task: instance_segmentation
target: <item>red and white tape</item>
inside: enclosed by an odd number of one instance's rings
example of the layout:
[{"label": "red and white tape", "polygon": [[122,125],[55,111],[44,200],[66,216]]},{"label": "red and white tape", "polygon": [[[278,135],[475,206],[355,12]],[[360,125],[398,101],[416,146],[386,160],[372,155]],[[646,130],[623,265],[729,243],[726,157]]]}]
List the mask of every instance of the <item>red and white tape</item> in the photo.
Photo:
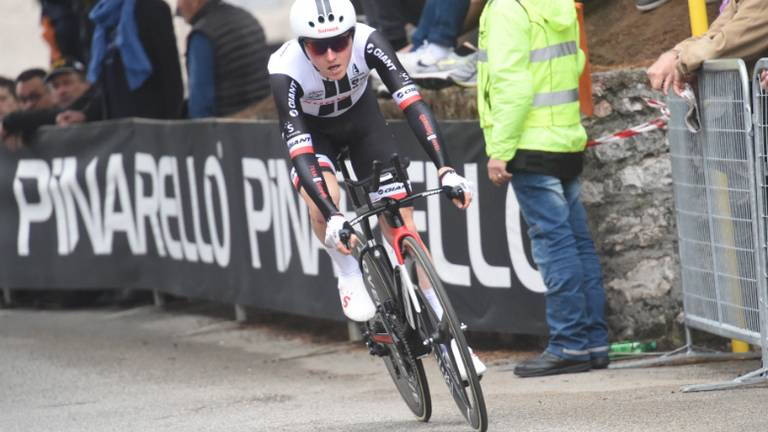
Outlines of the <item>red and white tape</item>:
[{"label": "red and white tape", "polygon": [[647,105],[657,109],[661,112],[661,116],[636,126],[595,139],[589,140],[586,147],[592,147],[601,144],[618,141],[654,130],[666,128],[669,118],[669,111],[667,107],[663,102],[653,99],[647,98],[643,98]]}]

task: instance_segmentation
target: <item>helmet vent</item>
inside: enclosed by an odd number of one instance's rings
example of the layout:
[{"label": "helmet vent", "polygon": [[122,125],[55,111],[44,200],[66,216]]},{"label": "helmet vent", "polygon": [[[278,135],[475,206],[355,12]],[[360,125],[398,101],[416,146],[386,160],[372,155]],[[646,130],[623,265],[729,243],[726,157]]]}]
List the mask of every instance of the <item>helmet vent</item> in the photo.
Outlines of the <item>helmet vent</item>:
[{"label": "helmet vent", "polygon": [[321,25],[322,24],[326,21],[325,20],[324,16],[318,16],[318,21]]},{"label": "helmet vent", "polygon": [[315,26],[314,22],[310,21],[308,23],[309,26],[314,28]]},{"label": "helmet vent", "polygon": [[331,22],[333,22],[335,20],[335,16],[333,14],[329,14],[328,16],[328,20]]},{"label": "helmet vent", "polygon": [[343,22],[344,20],[344,16],[340,16],[339,18],[339,22]]}]

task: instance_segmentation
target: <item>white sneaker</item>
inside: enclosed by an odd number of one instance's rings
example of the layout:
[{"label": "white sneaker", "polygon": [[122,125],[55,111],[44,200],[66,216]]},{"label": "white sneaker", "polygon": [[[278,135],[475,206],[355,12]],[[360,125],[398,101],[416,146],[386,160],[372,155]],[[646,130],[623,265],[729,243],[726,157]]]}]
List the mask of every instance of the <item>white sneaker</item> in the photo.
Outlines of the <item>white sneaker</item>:
[{"label": "white sneaker", "polygon": [[427,42],[415,50],[407,53],[398,53],[398,58],[403,66],[410,75],[417,77],[426,70],[431,70],[440,61],[448,57],[452,52],[451,48]]},{"label": "white sneaker", "polygon": [[[453,338],[451,341],[451,349],[457,365],[461,377],[463,381],[467,381],[467,374],[462,361],[458,347],[458,346]],[[477,355],[475,355],[471,348],[468,348],[473,364],[476,374],[479,378],[486,372],[487,368]]]},{"label": "white sneaker", "polygon": [[[463,87],[477,87],[477,53],[473,53],[457,59],[454,67],[449,69],[448,74],[448,78],[456,84]],[[454,58],[452,56],[438,64],[441,65]]]},{"label": "white sneaker", "polygon": [[343,311],[346,317],[353,321],[364,322],[370,320],[375,315],[376,309],[364,284],[362,275],[354,275],[350,276],[339,276],[338,281],[338,286],[339,294]]}]

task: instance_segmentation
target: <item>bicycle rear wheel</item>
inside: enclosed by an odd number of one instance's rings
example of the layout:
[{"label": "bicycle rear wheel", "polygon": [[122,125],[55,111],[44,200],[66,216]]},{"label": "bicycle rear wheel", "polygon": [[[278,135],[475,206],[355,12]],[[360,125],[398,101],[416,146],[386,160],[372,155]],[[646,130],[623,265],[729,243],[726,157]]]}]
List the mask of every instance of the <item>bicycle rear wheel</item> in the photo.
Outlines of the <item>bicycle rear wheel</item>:
[{"label": "bicycle rear wheel", "polygon": [[[431,341],[437,362],[444,379],[459,409],[474,430],[484,432],[487,428],[487,414],[483,394],[460,323],[439,277],[436,272],[428,255],[421,244],[411,237],[405,237],[401,244],[401,250],[407,274],[413,284],[423,310],[419,315],[418,322],[422,337]],[[457,362],[462,362],[468,379],[465,383],[460,375]],[[460,358],[455,358],[451,345],[451,339],[456,341]]]},{"label": "bicycle rear wheel", "polygon": [[388,350],[387,354],[382,357],[388,371],[399,393],[406,404],[419,421],[427,422],[431,416],[432,407],[428,383],[421,359],[416,358],[409,348],[405,329],[408,324],[404,320],[403,306],[398,296],[395,292],[391,266],[388,261],[385,250],[381,247],[376,249],[367,251],[362,258],[361,265],[366,285],[371,292],[373,300],[377,305],[377,314],[369,325],[369,332],[375,336],[378,326],[382,327],[386,332],[378,342]]}]

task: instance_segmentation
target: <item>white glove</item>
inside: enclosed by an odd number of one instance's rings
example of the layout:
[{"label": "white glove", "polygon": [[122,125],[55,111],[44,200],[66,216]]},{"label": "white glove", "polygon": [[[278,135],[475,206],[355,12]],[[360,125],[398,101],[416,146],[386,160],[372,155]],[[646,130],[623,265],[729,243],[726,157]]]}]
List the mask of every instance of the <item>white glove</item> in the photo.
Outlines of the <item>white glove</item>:
[{"label": "white glove", "polygon": [[471,186],[469,182],[463,177],[458,175],[455,171],[451,170],[444,173],[440,180],[441,186],[448,186],[454,188],[461,188],[463,191],[471,193]]},{"label": "white glove", "polygon": [[351,227],[347,221],[342,215],[337,214],[330,217],[327,222],[326,228],[325,245],[331,248],[336,248],[339,241],[341,241],[340,234],[344,229],[351,230]]}]

